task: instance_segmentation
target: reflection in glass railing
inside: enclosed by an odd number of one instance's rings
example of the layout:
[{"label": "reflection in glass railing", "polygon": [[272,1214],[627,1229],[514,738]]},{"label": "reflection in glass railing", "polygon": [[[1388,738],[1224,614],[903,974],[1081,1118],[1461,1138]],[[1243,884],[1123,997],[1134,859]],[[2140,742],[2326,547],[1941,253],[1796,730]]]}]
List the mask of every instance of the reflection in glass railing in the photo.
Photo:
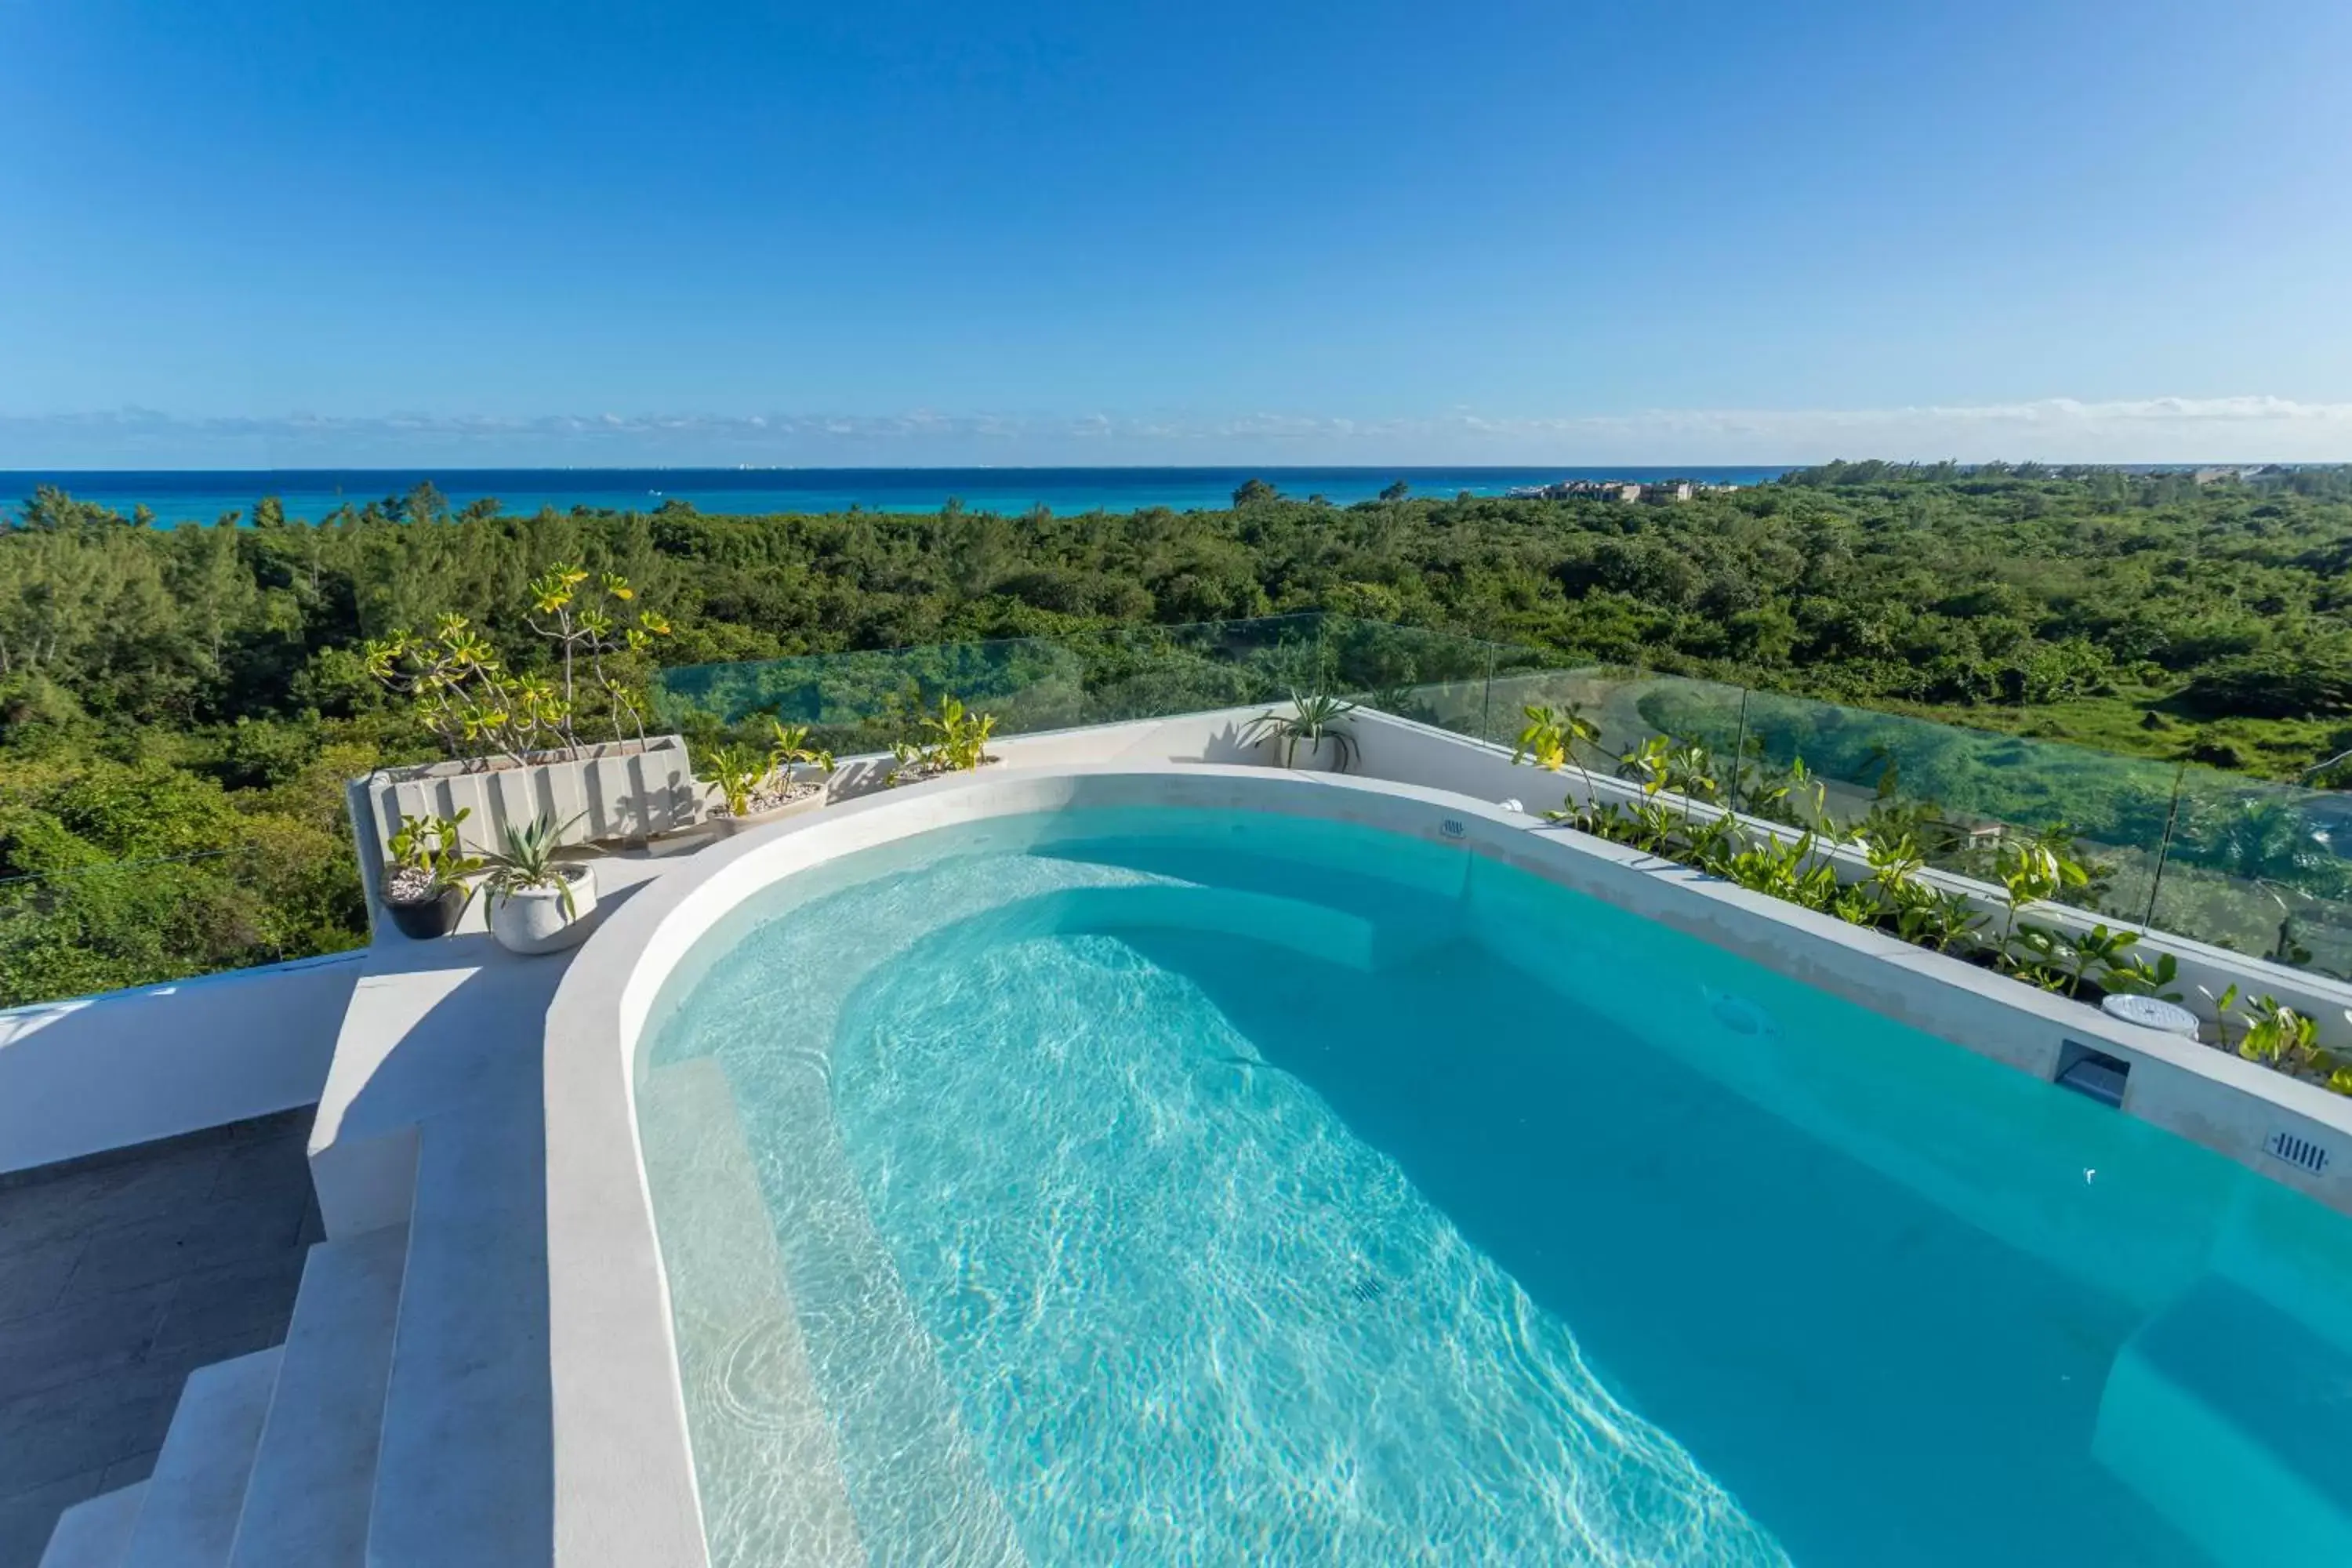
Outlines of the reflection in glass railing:
[{"label": "reflection in glass railing", "polygon": [[1007,735],[1276,702],[1295,692],[1325,689],[1470,735],[1491,739],[1486,687],[1493,671],[1541,662],[1539,653],[1445,633],[1309,613],[1237,621],[1103,628],[1056,639],[1023,638],[687,667],[662,672],[654,701],[661,721],[689,732],[765,715],[812,726],[815,742],[841,752],[882,749],[908,733],[916,715],[950,693],[998,717],[997,733]]},{"label": "reflection in glass railing", "polygon": [[1633,772],[1620,761],[1656,738],[1704,750],[1704,773],[1727,805],[1785,809],[1791,788],[1839,828],[1914,832],[1933,865],[1988,876],[2003,838],[2041,836],[2070,842],[2095,875],[2068,899],[2113,917],[2340,977],[2352,975],[2352,795],[2269,784],[2195,765],[2143,759],[1622,666],[1572,666],[1536,649],[1433,630],[1309,613],[1239,621],[1097,629],[1056,639],[1016,639],[674,668],[659,678],[656,707],[666,724],[703,739],[766,715],[814,726],[817,742],[841,752],[885,750],[945,693],[995,714],[1004,735],[1282,701],[1290,692],[1323,689],[1474,739],[1509,747],[1532,707],[1575,710],[1599,732],[1578,760],[1599,774]]}]

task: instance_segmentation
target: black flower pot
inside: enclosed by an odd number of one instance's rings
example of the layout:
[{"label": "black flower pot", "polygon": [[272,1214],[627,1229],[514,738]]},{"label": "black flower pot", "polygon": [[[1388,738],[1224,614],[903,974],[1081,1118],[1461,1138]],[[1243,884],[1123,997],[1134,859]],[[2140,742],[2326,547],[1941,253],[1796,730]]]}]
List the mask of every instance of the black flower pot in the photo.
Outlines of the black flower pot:
[{"label": "black flower pot", "polygon": [[425,900],[404,902],[384,900],[383,906],[397,929],[404,935],[414,940],[430,940],[447,935],[457,926],[464,906],[464,892],[457,887],[442,887]]}]

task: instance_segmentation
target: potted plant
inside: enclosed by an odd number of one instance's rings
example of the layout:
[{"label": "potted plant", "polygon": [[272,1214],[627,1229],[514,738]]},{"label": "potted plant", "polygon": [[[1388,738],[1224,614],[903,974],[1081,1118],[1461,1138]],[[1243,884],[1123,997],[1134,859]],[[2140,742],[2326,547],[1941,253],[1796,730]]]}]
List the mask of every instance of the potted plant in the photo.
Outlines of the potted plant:
[{"label": "potted plant", "polygon": [[937,712],[919,716],[919,740],[895,742],[892,749],[897,763],[887,782],[893,785],[914,783],[956,772],[973,771],[998,760],[985,751],[997,721],[994,715],[971,711],[953,695],[941,695]]},{"label": "potted plant", "polygon": [[597,907],[593,865],[557,858],[569,821],[559,826],[544,815],[526,826],[507,828],[502,847],[483,858],[485,872],[481,885],[492,934],[501,946],[519,954],[547,953],[573,945],[586,934],[585,918]]},{"label": "potted plant", "polygon": [[472,894],[463,879],[481,868],[482,861],[461,852],[461,826],[470,809],[462,807],[453,816],[401,816],[398,828],[390,836],[381,901],[397,929],[409,939],[430,940],[448,934],[457,926]]},{"label": "potted plant", "polygon": [[772,718],[773,739],[764,753],[742,743],[719,748],[709,758],[718,801],[709,815],[723,835],[814,809],[824,804],[835,761],[831,752],[808,746],[808,725],[787,726]]},{"label": "potted plant", "polygon": [[635,607],[635,591],[625,577],[565,563],[531,580],[522,626],[544,639],[548,651],[533,669],[512,668],[485,630],[457,614],[441,616],[429,634],[399,629],[364,645],[365,666],[383,687],[412,700],[418,720],[444,743],[446,761],[372,773],[352,796],[354,816],[370,816],[386,841],[403,814],[473,814],[463,837],[468,850],[488,853],[520,807],[546,799],[582,801],[587,809],[572,819],[580,838],[643,837],[688,826],[698,819],[702,797],[681,736],[646,734],[641,676],[652,649],[671,629],[660,615]]},{"label": "potted plant", "polygon": [[1253,742],[1271,739],[1279,743],[1282,766],[1297,770],[1345,772],[1356,756],[1352,735],[1342,721],[1359,706],[1319,689],[1304,693],[1293,690],[1289,712],[1269,710],[1244,727],[1244,738]]}]

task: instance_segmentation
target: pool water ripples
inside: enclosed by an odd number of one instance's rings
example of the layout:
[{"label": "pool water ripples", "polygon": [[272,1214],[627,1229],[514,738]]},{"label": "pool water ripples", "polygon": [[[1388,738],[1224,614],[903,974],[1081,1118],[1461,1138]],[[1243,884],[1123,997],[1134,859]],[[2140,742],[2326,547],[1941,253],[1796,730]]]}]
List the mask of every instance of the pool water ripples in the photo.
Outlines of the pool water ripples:
[{"label": "pool water ripples", "polygon": [[[941,833],[779,894],[658,1025],[641,1086],[641,1116],[715,1563],[1636,1563],[2207,1568],[2219,1560],[2090,1453],[2106,1375],[2147,1320],[2196,1284],[2217,1244],[2165,1231],[2175,1204],[2211,1233],[2342,1244],[2336,1216],[2294,1209],[2210,1155],[2053,1090],[1568,893],[1512,889],[1498,909],[1557,908],[1548,937],[1505,936],[1466,891],[1456,852],[1350,831],[1169,811]],[[1856,1117],[1893,1105],[1916,1052],[1956,1115],[1927,1142]],[[2086,1267],[2068,1267],[2091,1228],[2126,1232]]]}]

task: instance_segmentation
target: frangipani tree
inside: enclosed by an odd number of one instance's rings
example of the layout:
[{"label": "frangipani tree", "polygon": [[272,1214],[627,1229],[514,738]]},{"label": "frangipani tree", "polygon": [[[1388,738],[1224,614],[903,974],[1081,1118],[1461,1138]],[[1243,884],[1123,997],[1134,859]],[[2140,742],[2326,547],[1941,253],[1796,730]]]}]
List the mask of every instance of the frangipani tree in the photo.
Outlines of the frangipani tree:
[{"label": "frangipani tree", "polygon": [[641,694],[611,668],[621,656],[643,654],[671,629],[666,619],[644,608],[625,618],[635,592],[625,577],[607,572],[595,577],[575,563],[551,566],[529,584],[532,605],[524,624],[553,646],[557,668],[553,676],[511,671],[484,632],[461,615],[444,614],[427,636],[403,627],[366,643],[362,652],[369,673],[392,690],[412,696],[424,722],[456,757],[502,758],[520,763],[537,752],[579,750],[583,694],[600,698],[614,740],[645,739]]}]

